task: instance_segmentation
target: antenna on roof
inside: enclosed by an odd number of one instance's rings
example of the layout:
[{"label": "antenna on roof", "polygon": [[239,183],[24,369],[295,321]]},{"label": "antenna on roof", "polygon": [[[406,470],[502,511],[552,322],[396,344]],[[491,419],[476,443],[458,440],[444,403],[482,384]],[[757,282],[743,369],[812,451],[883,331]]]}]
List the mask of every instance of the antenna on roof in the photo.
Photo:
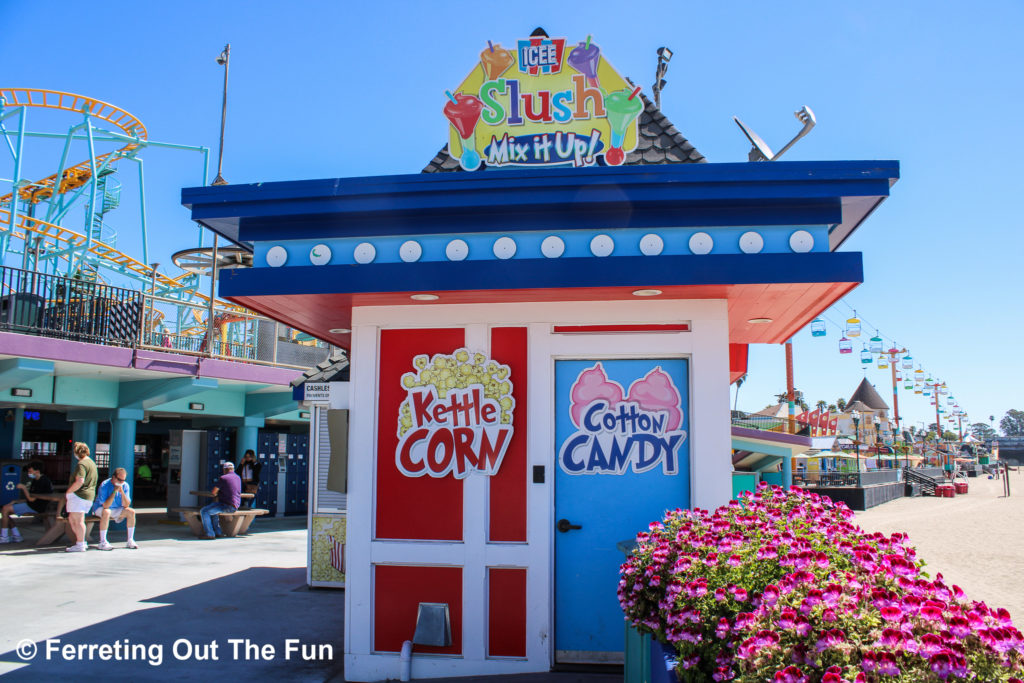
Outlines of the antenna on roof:
[{"label": "antenna on roof", "polygon": [[793,114],[804,125],[795,137],[788,142],[778,153],[773,153],[764,141],[753,131],[746,126],[741,120],[734,116],[734,120],[752,144],[752,148],[748,154],[748,161],[772,161],[776,160],[792,147],[796,142],[809,133],[816,124],[816,120],[813,112],[809,107],[805,106]]},{"label": "antenna on roof", "polygon": [[657,51],[658,59],[655,82],[652,88],[655,101],[655,105],[660,111],[661,93],[662,89],[667,85],[667,81],[663,78],[667,71],[668,63],[671,59],[673,54],[669,48],[665,47],[659,47]]}]

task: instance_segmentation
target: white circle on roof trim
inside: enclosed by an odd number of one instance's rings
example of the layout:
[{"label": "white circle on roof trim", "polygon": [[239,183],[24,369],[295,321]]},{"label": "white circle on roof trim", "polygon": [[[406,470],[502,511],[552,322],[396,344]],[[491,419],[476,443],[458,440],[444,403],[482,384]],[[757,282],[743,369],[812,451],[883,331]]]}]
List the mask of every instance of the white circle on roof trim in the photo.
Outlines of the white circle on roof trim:
[{"label": "white circle on roof trim", "polygon": [[739,242],[739,246],[742,252],[748,254],[754,254],[758,253],[763,249],[764,243],[763,237],[758,233],[754,231],[748,231],[741,235]]},{"label": "white circle on roof trim", "polygon": [[614,242],[612,238],[605,234],[600,234],[591,239],[590,245],[590,249],[594,256],[601,257],[605,257],[611,255],[614,250]]},{"label": "white circle on roof trim", "polygon": [[453,239],[447,245],[445,251],[446,257],[451,261],[460,261],[466,259],[469,253],[469,246],[463,239]]},{"label": "white circle on roof trim", "polygon": [[282,266],[286,263],[288,255],[284,247],[280,246],[274,246],[269,249],[266,255],[266,261],[269,266],[274,267],[278,267]]},{"label": "white circle on roof trim", "polygon": [[361,264],[368,264],[374,261],[376,254],[376,250],[373,244],[366,242],[358,243],[353,252],[353,257],[356,263]]},{"label": "white circle on roof trim", "polygon": [[642,254],[649,256],[660,255],[664,248],[664,241],[659,235],[651,233],[643,236],[639,243],[639,247]]},{"label": "white circle on roof trim", "polygon": [[493,249],[494,256],[500,259],[508,259],[513,257],[517,250],[517,245],[514,239],[506,236],[500,238],[494,242]]},{"label": "white circle on roof trim", "polygon": [[541,247],[541,251],[544,256],[548,258],[557,258],[563,255],[565,248],[565,243],[560,237],[552,235],[545,238],[542,242]]},{"label": "white circle on roof trim", "polygon": [[311,263],[318,266],[325,265],[330,261],[332,254],[331,250],[326,244],[318,244],[310,249],[309,259]]},{"label": "white circle on roof trim", "polygon": [[789,244],[792,251],[799,253],[806,253],[811,251],[814,246],[814,238],[812,234],[805,230],[799,230],[792,233],[789,239]]},{"label": "white circle on roof trim", "polygon": [[414,262],[419,260],[422,255],[422,248],[420,244],[414,240],[410,240],[405,242],[400,246],[399,253],[401,259],[405,262]]},{"label": "white circle on roof trim", "polygon": [[700,255],[708,254],[712,251],[714,244],[713,238],[707,232],[697,232],[690,237],[688,244],[690,250],[693,254]]}]

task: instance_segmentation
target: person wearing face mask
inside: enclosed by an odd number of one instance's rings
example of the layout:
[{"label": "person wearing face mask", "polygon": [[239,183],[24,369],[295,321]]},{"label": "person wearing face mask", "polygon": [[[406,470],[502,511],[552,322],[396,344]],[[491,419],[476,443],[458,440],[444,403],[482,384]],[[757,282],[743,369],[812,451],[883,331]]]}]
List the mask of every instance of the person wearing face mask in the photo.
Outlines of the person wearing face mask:
[{"label": "person wearing face mask", "polygon": [[115,522],[126,520],[127,534],[126,548],[131,549],[139,549],[134,540],[134,536],[136,517],[135,511],[131,506],[131,499],[129,493],[129,485],[126,481],[127,471],[123,468],[116,468],[110,478],[102,482],[98,489],[92,514],[100,516],[99,530],[100,540],[97,549],[107,551],[112,550],[113,546],[107,541],[107,533],[111,519]]},{"label": "person wearing face mask", "polygon": [[20,483],[16,486],[21,492],[25,499],[13,501],[3,506],[0,516],[0,544],[23,542],[23,538],[11,518],[11,514],[22,515],[35,514],[45,512],[48,504],[47,500],[36,498],[35,494],[49,494],[53,492],[52,481],[42,473],[42,464],[38,461],[32,461],[24,467],[30,482],[28,487]]}]

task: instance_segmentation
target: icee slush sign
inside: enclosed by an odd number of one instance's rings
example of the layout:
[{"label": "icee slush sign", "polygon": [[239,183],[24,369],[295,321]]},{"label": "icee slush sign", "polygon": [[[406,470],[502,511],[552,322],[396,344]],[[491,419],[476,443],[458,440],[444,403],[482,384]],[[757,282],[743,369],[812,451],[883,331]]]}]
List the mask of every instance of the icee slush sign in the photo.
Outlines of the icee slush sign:
[{"label": "icee slush sign", "polygon": [[[671,374],[682,373],[681,381],[685,390],[685,361],[613,361],[597,362],[579,372],[571,385],[567,415],[559,415],[559,421],[570,420],[574,431],[561,442],[558,457],[560,469],[568,475],[598,474],[621,475],[629,471],[639,474],[661,467],[663,475],[676,475],[687,463],[685,447],[687,437],[684,399]],[[609,378],[605,365],[620,376],[639,370],[645,374],[633,380],[627,392],[621,383]],[[670,364],[677,365],[676,373],[671,373],[661,366]]]},{"label": "icee slush sign", "polygon": [[397,469],[408,477],[430,476],[438,478],[453,475],[460,480],[475,472],[491,476],[498,472],[512,437],[515,402],[512,396],[511,370],[482,354],[459,348],[453,355],[416,356],[413,361],[415,371],[402,375],[402,384],[407,393],[406,399],[401,403],[398,422],[398,444],[395,455]]},{"label": "icee slush sign", "polygon": [[450,125],[449,152],[467,172],[487,166],[592,166],[601,160],[607,165],[620,165],[637,144],[637,122],[643,106],[638,89],[621,77],[602,55],[600,47],[588,36],[573,46],[564,38],[534,36],[517,40],[514,51],[488,40],[480,55],[479,64],[456,89],[447,91],[443,112]]}]

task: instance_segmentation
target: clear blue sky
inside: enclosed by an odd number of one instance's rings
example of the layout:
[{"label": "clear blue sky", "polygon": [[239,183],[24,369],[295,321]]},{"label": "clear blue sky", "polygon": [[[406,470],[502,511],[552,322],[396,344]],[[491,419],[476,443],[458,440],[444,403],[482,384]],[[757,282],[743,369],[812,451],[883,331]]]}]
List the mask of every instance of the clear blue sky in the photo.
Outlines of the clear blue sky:
[{"label": "clear blue sky", "polygon": [[[443,91],[461,82],[487,39],[507,44],[539,27],[577,41],[590,33],[614,67],[649,90],[659,45],[673,49],[662,110],[711,162],[745,161],[748,145],[730,117],[738,115],[776,149],[800,127],[792,113],[804,104],[814,108],[819,126],[786,155],[789,160],[899,159],[903,176],[888,199],[843,248],[864,253],[865,282],[846,299],[865,320],[911,351],[929,373],[946,381],[973,421],[1023,406],[1020,347],[1023,233],[1015,206],[1024,184],[1020,164],[1024,5],[1016,0],[969,3],[890,1],[847,3],[766,2],[672,3],[571,2],[176,2],[102,8],[62,2],[0,2],[0,84],[79,92],[123,107],[145,122],[152,140],[210,146],[215,164],[223,74],[214,60],[226,41],[233,45],[224,174],[231,183],[418,172],[446,141],[448,125],[442,115]],[[195,229],[179,202],[179,189],[202,179],[198,155],[148,149],[145,158],[151,258],[168,264],[170,253],[196,243]],[[796,383],[810,402],[848,397],[864,374],[856,357],[837,354],[837,329],[821,340],[803,331],[796,338]],[[759,410],[786,386],[782,347],[764,346],[751,349],[749,381],[740,389],[739,408]],[[119,248],[139,254],[135,181],[125,173],[125,203],[110,218],[120,231]],[[934,419],[925,399],[901,393],[901,411],[912,423]],[[55,171],[55,151],[44,146],[28,170]],[[885,398],[891,398],[888,372],[872,368],[866,373]],[[28,127],[64,130],[69,124],[37,115]],[[850,316],[843,306],[827,314],[836,322]],[[0,177],[11,177],[8,157],[0,161]]]}]

